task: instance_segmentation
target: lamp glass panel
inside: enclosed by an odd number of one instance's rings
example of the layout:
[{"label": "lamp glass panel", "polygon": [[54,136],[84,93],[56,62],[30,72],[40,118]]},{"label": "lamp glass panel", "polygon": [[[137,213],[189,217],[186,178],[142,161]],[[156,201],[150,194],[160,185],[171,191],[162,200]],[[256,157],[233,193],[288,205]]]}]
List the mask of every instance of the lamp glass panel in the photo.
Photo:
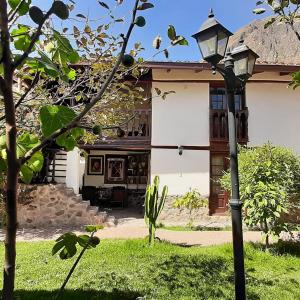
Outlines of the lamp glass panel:
[{"label": "lamp glass panel", "polygon": [[238,56],[240,57],[236,57],[236,59],[234,63],[234,68],[235,74],[236,76],[240,76],[247,75],[248,73],[248,56]]},{"label": "lamp glass panel", "polygon": [[248,73],[251,77],[252,76],[254,67],[256,61],[256,57],[254,55],[250,54],[249,53],[248,66]]},{"label": "lamp glass panel", "polygon": [[217,54],[217,35],[215,31],[211,31],[200,35],[198,38],[198,43],[204,60],[206,58]]},{"label": "lamp glass panel", "polygon": [[218,32],[218,50],[217,50],[219,55],[223,57],[225,56],[226,49],[229,37],[228,36],[224,31],[220,30]]}]

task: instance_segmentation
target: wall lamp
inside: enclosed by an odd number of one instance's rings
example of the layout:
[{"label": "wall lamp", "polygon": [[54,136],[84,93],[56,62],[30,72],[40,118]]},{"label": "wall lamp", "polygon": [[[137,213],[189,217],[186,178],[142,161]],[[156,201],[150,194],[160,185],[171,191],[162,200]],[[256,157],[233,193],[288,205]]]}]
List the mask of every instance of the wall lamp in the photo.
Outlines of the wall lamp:
[{"label": "wall lamp", "polygon": [[181,157],[183,153],[183,146],[178,146],[178,153]]}]

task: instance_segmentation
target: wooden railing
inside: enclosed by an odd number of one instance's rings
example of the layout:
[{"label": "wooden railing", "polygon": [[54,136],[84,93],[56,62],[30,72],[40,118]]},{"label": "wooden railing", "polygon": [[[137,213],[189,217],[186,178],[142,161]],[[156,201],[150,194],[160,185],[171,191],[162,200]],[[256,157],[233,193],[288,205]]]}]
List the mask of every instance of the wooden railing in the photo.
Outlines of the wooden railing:
[{"label": "wooden railing", "polygon": [[[210,110],[210,141],[217,141],[224,142],[228,141],[228,115],[227,110]],[[248,109],[236,111],[236,122],[237,138],[239,143],[246,143],[248,140]]]},{"label": "wooden railing", "polygon": [[121,128],[124,130],[125,134],[123,138],[128,139],[146,139],[144,140],[150,139],[151,135],[151,109],[137,109],[139,110],[135,110],[135,114],[133,118],[123,127]]}]

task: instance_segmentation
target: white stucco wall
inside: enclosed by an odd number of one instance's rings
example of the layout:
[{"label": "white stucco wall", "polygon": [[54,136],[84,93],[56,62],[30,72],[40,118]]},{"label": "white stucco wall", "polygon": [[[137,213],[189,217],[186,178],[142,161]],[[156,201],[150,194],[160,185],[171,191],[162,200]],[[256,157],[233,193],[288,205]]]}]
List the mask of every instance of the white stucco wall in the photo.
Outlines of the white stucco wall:
[{"label": "white stucco wall", "polygon": [[77,194],[79,193],[79,189],[82,185],[82,178],[84,167],[84,162],[80,156],[80,150],[76,147],[73,151],[67,152],[67,159],[66,180],[66,186],[69,188],[73,188],[74,192]]},{"label": "white stucco wall", "polygon": [[287,83],[250,83],[247,84],[246,93],[246,99],[249,110],[249,145],[253,146],[260,145],[269,141],[276,145],[282,145],[291,148],[299,154],[300,154],[300,140],[299,136],[300,120],[299,114],[300,112],[300,89],[296,90],[287,87]]},{"label": "white stucco wall", "polygon": [[[162,92],[172,90],[177,93],[168,95],[166,100],[162,100],[161,98],[153,97],[152,102],[152,146],[170,146],[174,147],[183,146],[209,146],[209,83],[159,82],[153,82],[153,90],[152,94],[156,95],[154,88],[159,88]],[[183,150],[183,155],[179,156],[177,149],[169,149],[157,148],[151,150],[151,179],[156,175],[160,175],[161,185],[168,185],[169,189],[169,195],[180,195],[184,194],[191,188],[196,188],[204,195],[209,195],[209,151],[199,150]]]},{"label": "white stucco wall", "polygon": [[161,98],[153,97],[152,102],[152,145],[157,146],[161,145],[168,146],[177,146],[181,145],[190,146],[209,146],[209,87],[208,83],[174,83],[154,82],[152,95],[156,95],[154,90],[156,87],[163,91],[174,91],[177,93],[168,95],[166,100],[162,100]]},{"label": "white stucco wall", "polygon": [[152,181],[155,175],[160,175],[161,186],[167,185],[169,189],[169,195],[183,195],[191,188],[197,188],[203,196],[207,196],[209,193],[209,151],[193,150],[184,150],[182,156],[179,156],[177,149],[152,149],[151,154],[151,173]]}]

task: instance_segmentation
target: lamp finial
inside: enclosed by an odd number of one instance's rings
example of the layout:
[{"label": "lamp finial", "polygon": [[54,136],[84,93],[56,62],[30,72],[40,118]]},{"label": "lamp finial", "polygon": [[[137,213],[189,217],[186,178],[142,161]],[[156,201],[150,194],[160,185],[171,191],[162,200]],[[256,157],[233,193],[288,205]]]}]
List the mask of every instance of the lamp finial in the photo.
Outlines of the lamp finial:
[{"label": "lamp finial", "polygon": [[208,16],[209,18],[213,18],[214,17],[214,13],[212,8],[211,8]]}]

